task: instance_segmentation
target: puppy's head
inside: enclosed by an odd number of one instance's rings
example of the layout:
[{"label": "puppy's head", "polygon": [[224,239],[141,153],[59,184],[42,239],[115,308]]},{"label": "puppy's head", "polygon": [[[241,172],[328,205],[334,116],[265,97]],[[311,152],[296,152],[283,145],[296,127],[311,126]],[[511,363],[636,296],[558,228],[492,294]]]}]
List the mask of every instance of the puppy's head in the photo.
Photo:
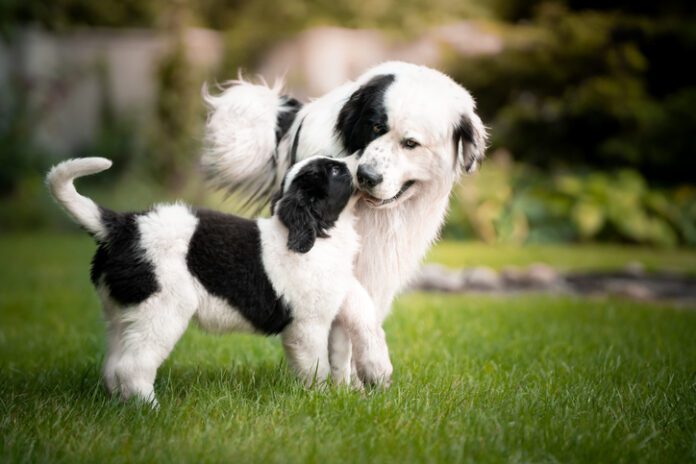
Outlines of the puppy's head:
[{"label": "puppy's head", "polygon": [[353,181],[353,174],[347,161],[325,157],[314,157],[302,161],[293,166],[284,179],[280,190],[272,199],[271,210],[288,229],[288,240],[287,245],[290,250],[300,253],[307,253],[313,246],[318,237],[328,237],[327,232],[334,224],[347,204],[354,190]]},{"label": "puppy's head", "polygon": [[358,155],[357,184],[368,204],[378,208],[392,207],[435,185],[448,191],[462,170],[473,173],[484,155],[486,144],[486,130],[475,111],[475,104],[469,93],[446,75],[427,67],[395,62],[382,64],[369,71],[359,79],[358,86],[340,110],[335,130],[347,153]]}]

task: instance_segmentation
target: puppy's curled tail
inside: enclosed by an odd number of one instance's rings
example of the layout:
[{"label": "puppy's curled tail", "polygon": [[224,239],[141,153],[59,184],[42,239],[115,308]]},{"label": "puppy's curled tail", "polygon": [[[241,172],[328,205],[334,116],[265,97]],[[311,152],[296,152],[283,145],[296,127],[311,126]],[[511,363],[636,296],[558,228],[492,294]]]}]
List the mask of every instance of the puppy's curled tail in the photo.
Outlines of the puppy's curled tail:
[{"label": "puppy's curled tail", "polygon": [[81,225],[98,240],[106,239],[106,231],[101,220],[101,214],[99,206],[92,200],[79,194],[74,187],[73,181],[77,178],[98,173],[108,169],[112,166],[112,162],[106,158],[96,157],[90,157],[67,160],[53,167],[49,172],[46,178],[47,185],[52,196],[68,213],[73,219]]}]

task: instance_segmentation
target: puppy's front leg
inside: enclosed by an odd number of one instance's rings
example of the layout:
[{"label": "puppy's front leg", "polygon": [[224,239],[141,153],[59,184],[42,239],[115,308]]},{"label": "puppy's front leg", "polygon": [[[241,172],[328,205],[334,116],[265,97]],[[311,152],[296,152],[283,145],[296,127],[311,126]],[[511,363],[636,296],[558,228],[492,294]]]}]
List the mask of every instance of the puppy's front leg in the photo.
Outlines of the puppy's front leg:
[{"label": "puppy's front leg", "polygon": [[393,368],[390,360],[384,332],[377,322],[375,307],[368,293],[358,281],[354,280],[348,295],[336,319],[336,323],[341,325],[348,332],[352,346],[352,352],[353,360],[359,379],[368,384],[387,386],[390,384]]},{"label": "puppy's front leg", "polygon": [[324,383],[330,374],[330,366],[328,356],[328,343],[330,323],[306,322],[295,320],[282,332],[282,339],[289,365],[305,383],[308,387]]}]

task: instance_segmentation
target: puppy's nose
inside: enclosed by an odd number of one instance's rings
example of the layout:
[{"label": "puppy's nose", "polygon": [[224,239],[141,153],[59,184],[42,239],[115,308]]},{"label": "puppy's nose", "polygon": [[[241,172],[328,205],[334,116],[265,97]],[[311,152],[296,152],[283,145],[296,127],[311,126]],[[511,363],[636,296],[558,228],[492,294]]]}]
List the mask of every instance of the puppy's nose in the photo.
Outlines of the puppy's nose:
[{"label": "puppy's nose", "polygon": [[380,174],[373,168],[367,165],[360,165],[357,171],[357,179],[361,187],[371,188],[377,185],[382,182],[383,176]]}]

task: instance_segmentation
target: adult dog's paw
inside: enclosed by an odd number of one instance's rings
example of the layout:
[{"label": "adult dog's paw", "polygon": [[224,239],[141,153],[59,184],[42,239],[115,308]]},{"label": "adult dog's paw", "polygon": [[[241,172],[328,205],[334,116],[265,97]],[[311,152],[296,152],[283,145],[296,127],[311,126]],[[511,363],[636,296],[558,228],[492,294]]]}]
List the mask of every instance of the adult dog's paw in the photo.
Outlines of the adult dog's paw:
[{"label": "adult dog's paw", "polygon": [[359,360],[356,364],[358,377],[365,385],[376,386],[387,388],[391,385],[391,379],[393,371],[393,367],[389,358],[388,356],[365,356],[361,363]]},{"label": "adult dog's paw", "polygon": [[393,371],[393,367],[389,355],[383,331],[380,330],[380,343],[372,344],[371,348],[356,353],[355,365],[358,376],[365,385],[377,386],[387,388],[391,385],[391,379]]}]

